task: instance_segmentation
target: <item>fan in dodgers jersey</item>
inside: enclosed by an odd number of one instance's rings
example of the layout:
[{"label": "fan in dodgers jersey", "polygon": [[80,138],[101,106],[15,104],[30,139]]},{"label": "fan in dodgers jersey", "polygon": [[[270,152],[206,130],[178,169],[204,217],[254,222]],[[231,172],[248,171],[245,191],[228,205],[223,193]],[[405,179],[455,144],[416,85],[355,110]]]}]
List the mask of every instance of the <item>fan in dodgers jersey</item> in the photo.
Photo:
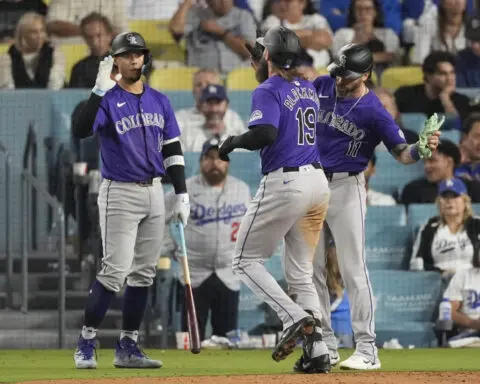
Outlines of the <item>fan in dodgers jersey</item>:
[{"label": "fan in dodgers jersey", "polygon": [[[321,162],[329,183],[331,195],[326,221],[335,241],[341,275],[348,293],[356,347],[354,354],[340,364],[340,368],[359,370],[379,369],[381,365],[375,343],[373,294],[366,264],[364,241],[365,233],[366,191],[364,173],[377,145],[383,142],[390,152],[400,163],[409,164],[430,156],[437,147],[440,134],[438,130],[443,123],[434,113],[426,122],[417,143],[408,146],[401,130],[373,92],[369,90],[365,83],[371,75],[373,64],[372,52],[363,45],[349,44],[340,49],[334,62],[327,67],[330,75],[318,77],[314,82],[320,104],[317,128],[317,141]],[[325,269],[325,237],[322,231],[314,260],[314,279],[322,306],[322,320],[323,338],[328,347],[332,366],[339,362],[337,343],[331,326],[328,288],[324,277]],[[303,356],[293,368],[297,371],[302,371]]]},{"label": "fan in dodgers jersey", "polygon": [[[328,183],[319,163],[319,157],[315,142],[315,126],[319,104],[315,91],[311,83],[296,76],[295,64],[301,51],[299,38],[294,32],[282,26],[270,28],[263,38],[258,38],[255,48],[248,46],[252,56],[252,65],[255,69],[257,80],[261,83],[254,91],[252,97],[252,110],[248,132],[238,136],[230,136],[220,145],[219,154],[221,158],[236,148],[260,151],[263,175],[257,193],[248,206],[238,232],[233,263],[233,270],[249,288],[275,311],[283,324],[283,333],[273,351],[272,358],[276,361],[282,360],[292,353],[298,339],[303,338],[304,359],[302,366],[305,373],[326,373],[330,371],[329,353],[321,335],[320,302],[312,280],[313,270],[312,261],[328,205],[329,195]],[[264,266],[264,261],[273,255],[281,240],[285,240],[285,275],[289,288],[290,298]]]}]

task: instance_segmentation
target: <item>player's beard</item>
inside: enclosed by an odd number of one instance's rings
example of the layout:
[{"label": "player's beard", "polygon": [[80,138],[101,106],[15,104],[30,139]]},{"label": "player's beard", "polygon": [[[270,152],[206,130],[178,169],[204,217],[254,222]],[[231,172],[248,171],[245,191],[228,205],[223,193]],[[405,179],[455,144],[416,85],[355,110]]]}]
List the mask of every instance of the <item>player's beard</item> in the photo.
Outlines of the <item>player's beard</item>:
[{"label": "player's beard", "polygon": [[258,62],[257,67],[255,74],[256,76],[256,80],[260,83],[262,83],[268,79],[269,75],[269,72],[268,63],[262,56],[262,59]]},{"label": "player's beard", "polygon": [[336,89],[337,89],[337,93],[339,97],[348,97],[352,95],[352,94],[360,88],[363,87],[363,83],[364,84],[362,80],[358,79],[358,80],[346,85],[337,84]]},{"label": "player's beard", "polygon": [[224,173],[221,169],[215,167],[206,172],[203,172],[203,175],[206,180],[208,184],[214,186],[219,184],[223,181],[224,181],[227,175],[225,171]]},{"label": "player's beard", "polygon": [[131,76],[126,76],[128,77],[122,76],[122,77],[127,83],[131,84],[135,83],[141,79],[142,73],[141,69],[138,69],[134,71],[135,74]]}]

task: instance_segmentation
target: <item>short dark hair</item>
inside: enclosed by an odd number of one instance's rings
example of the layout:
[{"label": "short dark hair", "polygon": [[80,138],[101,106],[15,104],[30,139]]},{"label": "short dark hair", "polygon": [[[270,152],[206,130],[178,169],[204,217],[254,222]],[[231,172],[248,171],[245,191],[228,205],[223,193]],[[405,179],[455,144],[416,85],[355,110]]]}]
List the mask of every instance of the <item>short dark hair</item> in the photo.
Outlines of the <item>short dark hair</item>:
[{"label": "short dark hair", "polygon": [[80,25],[80,29],[83,31],[85,27],[89,24],[93,22],[99,22],[103,24],[108,32],[109,33],[113,33],[113,27],[110,21],[107,17],[100,13],[96,12],[91,12],[81,20]]},{"label": "short dark hair", "polygon": [[461,156],[460,150],[456,144],[449,140],[447,140],[441,139],[439,143],[437,148],[437,152],[442,154],[453,159],[454,165],[454,167],[456,167],[460,164]]},{"label": "short dark hair", "polygon": [[433,51],[426,57],[422,65],[422,70],[424,74],[432,74],[437,71],[437,67],[439,63],[446,62],[450,63],[455,68],[455,56],[448,52],[438,51]]},{"label": "short dark hair", "polygon": [[463,122],[462,127],[462,134],[464,135],[468,135],[471,130],[475,122],[480,122],[480,112],[473,112],[468,115]]}]

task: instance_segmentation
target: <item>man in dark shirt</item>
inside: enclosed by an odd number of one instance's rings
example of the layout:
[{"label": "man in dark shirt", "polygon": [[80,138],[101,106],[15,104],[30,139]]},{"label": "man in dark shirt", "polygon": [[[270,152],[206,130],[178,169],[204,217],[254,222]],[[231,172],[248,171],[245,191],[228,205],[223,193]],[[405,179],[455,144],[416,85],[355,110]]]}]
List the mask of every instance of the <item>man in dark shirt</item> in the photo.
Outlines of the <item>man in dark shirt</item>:
[{"label": "man in dark shirt", "polygon": [[456,168],[455,175],[465,180],[475,180],[480,182],[480,112],[471,113],[464,122],[461,143],[461,148],[462,156],[461,165]]},{"label": "man in dark shirt", "polygon": [[468,41],[467,47],[458,53],[456,59],[456,83],[457,87],[480,87],[480,17],[475,15],[468,20],[466,24],[465,35]]},{"label": "man in dark shirt", "polygon": [[425,113],[428,117],[435,113],[442,113],[454,120],[458,117],[463,120],[468,114],[470,110],[469,99],[467,96],[455,92],[456,86],[455,61],[455,57],[447,52],[434,51],[427,56],[423,63],[422,68],[424,76],[424,83],[416,85],[399,87],[395,93],[395,97],[400,113]]},{"label": "man in dark shirt", "polygon": [[82,19],[80,26],[83,38],[90,49],[90,55],[76,63],[72,70],[69,86],[71,88],[92,88],[95,84],[97,74],[100,61],[108,54],[113,36],[113,28],[108,18],[101,14],[94,12]]},{"label": "man in dark shirt", "polygon": [[[414,203],[434,203],[438,195],[438,185],[441,181],[450,179],[454,177],[454,171],[460,162],[460,151],[456,144],[447,140],[441,140],[436,151],[432,155],[432,157],[424,160],[424,164],[425,176],[411,182],[405,186],[401,196],[401,203],[406,205]],[[480,202],[480,182],[464,180],[468,190],[468,193],[473,202]]]}]

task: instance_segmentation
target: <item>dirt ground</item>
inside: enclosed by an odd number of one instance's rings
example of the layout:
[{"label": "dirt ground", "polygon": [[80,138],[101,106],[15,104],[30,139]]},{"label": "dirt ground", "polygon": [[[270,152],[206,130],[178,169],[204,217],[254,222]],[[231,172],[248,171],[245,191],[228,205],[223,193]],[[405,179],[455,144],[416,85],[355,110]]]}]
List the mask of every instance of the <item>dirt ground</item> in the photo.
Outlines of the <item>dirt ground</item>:
[{"label": "dirt ground", "polygon": [[387,372],[372,372],[370,373],[335,373],[327,375],[297,375],[293,374],[285,375],[256,375],[234,376],[207,376],[185,377],[132,378],[112,379],[57,380],[51,381],[31,381],[19,384],[118,384],[152,384],[156,383],[177,384],[297,384],[383,384],[428,384],[432,383],[439,384],[447,383],[476,384],[480,383],[480,372],[465,373],[461,372],[452,373],[446,372],[399,373]]}]

